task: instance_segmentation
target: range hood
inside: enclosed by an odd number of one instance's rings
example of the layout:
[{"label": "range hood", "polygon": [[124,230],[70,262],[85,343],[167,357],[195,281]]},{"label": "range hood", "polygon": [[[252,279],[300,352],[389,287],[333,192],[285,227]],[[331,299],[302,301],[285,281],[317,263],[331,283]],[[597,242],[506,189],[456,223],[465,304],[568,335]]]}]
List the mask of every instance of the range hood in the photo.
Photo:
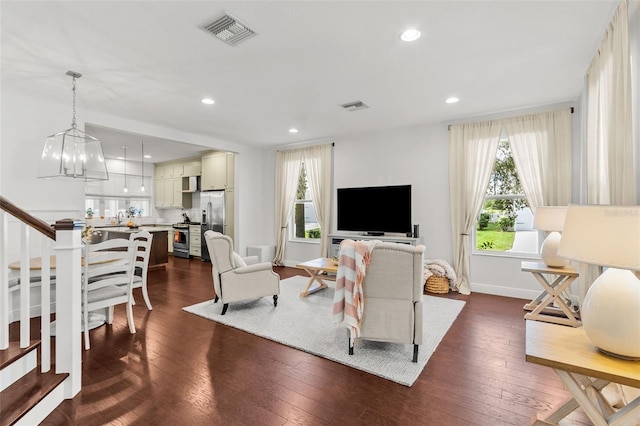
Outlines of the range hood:
[{"label": "range hood", "polygon": [[[191,176],[187,178],[184,178],[188,180],[188,185],[187,189],[182,190],[183,193],[191,193],[199,191],[199,177],[195,176]],[[183,180],[183,188],[184,188],[185,184],[184,179]]]}]

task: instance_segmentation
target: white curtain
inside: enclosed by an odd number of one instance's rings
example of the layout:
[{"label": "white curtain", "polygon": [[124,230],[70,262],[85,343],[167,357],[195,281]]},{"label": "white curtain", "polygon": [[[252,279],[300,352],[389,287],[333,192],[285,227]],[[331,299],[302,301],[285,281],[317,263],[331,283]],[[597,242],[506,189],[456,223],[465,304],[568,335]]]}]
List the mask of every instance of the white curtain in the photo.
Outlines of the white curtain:
[{"label": "white curtain", "polygon": [[276,210],[275,214],[277,234],[276,239],[276,253],[273,262],[277,265],[283,265],[284,263],[287,234],[287,228],[293,205],[295,200],[296,190],[300,172],[302,156],[302,151],[298,149],[296,150],[280,151],[276,153]]},{"label": "white curtain", "polygon": [[518,176],[530,208],[534,211],[537,206],[556,206],[568,205],[571,200],[571,146],[572,142],[571,129],[571,113],[569,109],[547,112],[504,120]]},{"label": "white curtain", "polygon": [[[635,201],[634,156],[632,137],[631,92],[630,63],[628,32],[628,3],[622,0],[607,29],[600,46],[587,71],[587,124],[586,128],[587,150],[587,204],[597,204],[633,205]],[[580,265],[580,303],[584,298],[587,291],[600,272],[600,268],[593,265]]]},{"label": "white curtain", "polygon": [[449,167],[450,189],[450,198],[454,268],[457,278],[455,289],[462,294],[470,294],[470,269],[469,264],[470,234],[483,204],[484,197],[495,160],[497,149],[502,128],[501,124],[494,122],[485,122],[450,126],[450,162]]},{"label": "white curtain", "polygon": [[635,203],[634,151],[632,138],[631,84],[627,1],[622,0],[608,27],[600,46],[587,71],[587,186],[588,204],[604,204],[631,205]]},{"label": "white curtain", "polygon": [[331,180],[332,176],[332,144],[327,144],[304,149],[303,153],[305,168],[307,172],[307,177],[315,211],[321,230],[321,244],[320,257],[328,257],[328,240],[327,235],[330,225]]}]

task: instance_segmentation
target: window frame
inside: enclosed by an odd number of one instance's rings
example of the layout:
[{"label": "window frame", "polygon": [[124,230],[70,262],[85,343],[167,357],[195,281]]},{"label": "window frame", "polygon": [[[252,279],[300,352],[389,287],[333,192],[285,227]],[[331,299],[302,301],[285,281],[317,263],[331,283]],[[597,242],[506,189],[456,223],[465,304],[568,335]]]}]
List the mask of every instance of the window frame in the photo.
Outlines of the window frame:
[{"label": "window frame", "polygon": [[[297,199],[297,188],[296,190],[296,194],[289,219],[288,226],[288,240],[291,242],[313,244],[321,244],[322,232],[320,237],[316,238],[303,238],[295,236],[295,221],[296,205],[302,204],[303,206],[306,204],[310,204],[312,209],[315,209],[315,205],[308,186],[308,181],[305,168],[304,170],[304,162],[301,162],[300,174],[305,173],[305,195],[304,199]],[[321,229],[320,224],[318,224],[318,228]],[[300,181],[300,175],[298,179]]]},{"label": "window frame", "polygon": [[[521,199],[526,202],[526,197],[524,193],[520,194],[488,194],[491,183],[491,179],[487,184],[482,203],[482,207],[475,220],[471,237],[471,255],[500,257],[533,260],[541,260],[541,246],[544,239],[544,233],[541,231],[537,231],[537,252],[501,251],[489,249],[481,250],[477,248],[477,242],[478,222],[483,208],[487,201],[492,200],[512,200]],[[507,142],[509,145],[509,152],[511,142],[506,138],[501,138],[501,142]],[[517,166],[514,165],[514,169],[517,179],[518,177]],[[496,153],[496,161],[498,156],[499,150]],[[527,201],[527,209],[530,208]]]}]

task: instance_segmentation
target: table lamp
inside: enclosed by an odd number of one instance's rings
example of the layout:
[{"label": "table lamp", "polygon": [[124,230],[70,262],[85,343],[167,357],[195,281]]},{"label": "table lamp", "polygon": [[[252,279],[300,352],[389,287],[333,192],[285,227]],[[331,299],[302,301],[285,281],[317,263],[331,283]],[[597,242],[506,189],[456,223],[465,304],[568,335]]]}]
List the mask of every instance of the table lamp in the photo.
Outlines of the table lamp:
[{"label": "table lamp", "polygon": [[561,268],[568,265],[569,261],[562,257],[558,256],[557,252],[561,241],[561,236],[560,232],[562,232],[567,208],[564,206],[538,206],[536,210],[533,224],[533,228],[538,230],[550,232],[544,241],[541,247],[541,256],[543,261],[547,266],[552,267]]},{"label": "table lamp", "polygon": [[594,282],[589,289],[581,306],[581,318],[585,334],[600,350],[610,355],[626,359],[640,359],[640,206],[580,205],[570,205],[567,210],[563,232],[558,255],[583,263],[608,267]]}]

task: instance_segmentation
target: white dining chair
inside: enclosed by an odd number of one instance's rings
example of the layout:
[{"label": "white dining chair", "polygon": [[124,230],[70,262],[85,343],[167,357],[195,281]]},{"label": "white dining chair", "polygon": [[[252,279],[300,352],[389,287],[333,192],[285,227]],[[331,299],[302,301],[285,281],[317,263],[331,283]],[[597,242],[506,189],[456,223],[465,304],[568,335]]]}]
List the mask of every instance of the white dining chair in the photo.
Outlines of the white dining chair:
[{"label": "white dining chair", "polygon": [[129,239],[138,243],[136,252],[134,274],[132,287],[133,289],[142,288],[143,297],[148,310],[152,310],[153,308],[150,302],[147,285],[147,275],[151,249],[153,235],[147,231],[140,231],[130,235]]},{"label": "white dining chair", "polygon": [[109,308],[107,316],[107,323],[111,324],[113,317],[113,306],[120,304],[126,304],[127,320],[131,334],[136,333],[133,317],[133,308],[132,285],[134,269],[134,263],[136,247],[138,243],[132,240],[124,239],[112,239],[100,243],[92,244],[86,244],[85,248],[87,258],[91,257],[91,262],[86,261],[83,269],[82,296],[84,343],[86,349],[90,349],[89,332],[89,312],[100,309]]}]

